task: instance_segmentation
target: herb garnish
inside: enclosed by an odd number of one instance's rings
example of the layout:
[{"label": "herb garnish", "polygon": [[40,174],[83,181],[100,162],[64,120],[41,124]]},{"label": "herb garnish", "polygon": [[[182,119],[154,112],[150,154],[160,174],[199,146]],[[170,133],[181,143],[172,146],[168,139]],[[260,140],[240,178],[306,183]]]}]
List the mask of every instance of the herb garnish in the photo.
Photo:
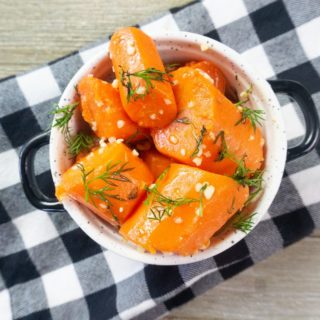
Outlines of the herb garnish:
[{"label": "herb garnish", "polygon": [[264,114],[265,114],[263,110],[257,110],[251,109],[245,106],[242,106],[241,114],[241,118],[234,124],[237,125],[245,123],[245,122],[247,118],[250,122],[255,132],[257,124],[262,125],[261,122],[262,121],[264,120]]},{"label": "herb garnish", "polygon": [[165,65],[165,69],[167,73],[174,71],[182,65],[178,63],[170,63],[172,64],[167,64]]},{"label": "herb garnish", "polygon": [[181,117],[183,118],[179,118],[175,120],[175,122],[184,124],[188,125],[192,124],[191,120],[187,117]]},{"label": "herb garnish", "polygon": [[[131,73],[127,71],[123,70],[123,69],[120,65],[120,80],[123,86],[127,88],[127,102],[131,102],[130,101],[132,97],[135,102],[138,99],[144,98],[154,87],[153,81],[157,81],[164,82],[164,81],[171,82],[170,79],[171,75],[165,71],[161,71],[157,69],[152,67],[147,69]],[[134,88],[132,81],[133,77],[139,78],[144,80],[145,84],[144,93],[139,93],[140,86]]]},{"label": "herb garnish", "polygon": [[95,142],[95,138],[93,136],[80,132],[76,135],[76,136],[70,139],[70,143],[68,147],[69,148],[69,152],[72,156],[76,156],[83,151],[88,151],[93,147]]},{"label": "herb garnish", "polygon": [[208,185],[206,182],[201,188],[199,192],[200,192],[199,205],[198,212],[196,213],[200,216],[203,216],[203,196],[204,192],[208,186]]},{"label": "herb garnish", "polygon": [[249,232],[252,230],[254,224],[253,217],[257,214],[255,213],[254,213],[248,216],[244,216],[240,214],[242,213],[238,213],[238,215],[234,220],[232,226],[233,224],[233,227],[247,234]]},{"label": "herb garnish", "polygon": [[207,128],[206,130],[205,126],[202,126],[202,127],[200,131],[199,137],[195,137],[196,142],[196,146],[194,151],[193,152],[190,157],[193,158],[199,153],[201,145],[203,142],[204,137],[207,132]]},{"label": "herb garnish", "polygon": [[219,153],[218,158],[214,161],[221,161],[226,158],[228,158],[236,163],[237,165],[236,171],[234,173],[231,177],[241,185],[244,186],[248,186],[250,189],[250,194],[246,204],[253,200],[256,196],[262,190],[263,176],[263,170],[258,170],[254,171],[247,168],[245,162],[246,154],[240,160],[232,153],[228,149],[225,139],[224,135],[224,131],[220,131],[215,139],[214,143],[216,143],[219,138],[221,139],[221,149]]},{"label": "herb garnish", "polygon": [[187,198],[178,198],[174,199],[164,195],[160,193],[156,184],[151,187],[146,187],[148,194],[147,198],[144,202],[145,205],[153,205],[149,208],[151,215],[147,216],[151,220],[156,220],[160,222],[166,214],[169,218],[172,214],[173,210],[177,207],[189,204],[195,202],[199,202],[199,199]]},{"label": "herb garnish", "polygon": [[[113,205],[110,199],[115,199],[119,201],[126,201],[126,199],[122,198],[117,194],[109,193],[119,186],[115,183],[118,181],[121,182],[125,182],[132,183],[123,173],[133,170],[135,168],[127,168],[128,163],[126,162],[121,165],[120,166],[120,162],[111,163],[113,161],[109,161],[104,172],[90,179],[89,176],[95,171],[93,169],[87,172],[82,164],[77,164],[77,166],[81,172],[82,176],[82,181],[84,186],[85,194],[85,202],[91,202],[96,208],[95,198],[105,202],[112,215],[114,220],[118,222],[118,219],[114,212],[112,208]],[[96,189],[91,188],[90,185],[94,182],[99,180],[102,181],[106,184],[103,187]]]},{"label": "herb garnish", "polygon": [[[136,132],[135,132],[128,137],[124,142],[127,146],[131,147],[135,144],[142,141],[149,140],[147,141],[152,142],[152,140],[149,135],[148,135],[144,133],[138,129],[137,128]],[[134,141],[140,135],[145,138],[141,139]]]},{"label": "herb garnish", "polygon": [[70,138],[69,123],[72,117],[75,110],[79,104],[79,102],[75,102],[62,107],[60,107],[57,104],[56,109],[49,113],[55,115],[59,115],[55,118],[55,121],[53,125],[53,127],[57,127],[62,132],[67,142]]},{"label": "herb garnish", "polygon": [[260,122],[264,120],[264,111],[262,110],[256,110],[249,108],[243,104],[249,102],[253,87],[251,83],[249,87],[249,88],[244,91],[240,95],[241,100],[239,101],[235,104],[241,111],[241,117],[235,124],[235,125],[244,124],[247,118],[249,120],[255,132],[257,124],[262,125]]}]

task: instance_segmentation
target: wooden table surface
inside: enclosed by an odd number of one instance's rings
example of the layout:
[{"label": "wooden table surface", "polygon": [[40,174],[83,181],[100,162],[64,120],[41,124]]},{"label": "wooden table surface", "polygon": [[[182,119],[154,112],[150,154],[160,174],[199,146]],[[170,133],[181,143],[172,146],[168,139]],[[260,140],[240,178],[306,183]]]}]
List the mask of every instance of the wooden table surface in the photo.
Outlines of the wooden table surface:
[{"label": "wooden table surface", "polygon": [[[184,0],[111,0],[93,0],[89,1],[73,0],[52,0],[48,1],[32,0],[25,1],[17,0],[0,0],[0,78],[25,71],[59,57],[103,37],[118,27],[137,23],[159,12],[188,2]],[[269,319],[320,319],[320,232],[318,231],[295,245],[277,253],[265,261],[247,270],[241,274],[211,290],[187,304],[173,311],[166,319]]]}]

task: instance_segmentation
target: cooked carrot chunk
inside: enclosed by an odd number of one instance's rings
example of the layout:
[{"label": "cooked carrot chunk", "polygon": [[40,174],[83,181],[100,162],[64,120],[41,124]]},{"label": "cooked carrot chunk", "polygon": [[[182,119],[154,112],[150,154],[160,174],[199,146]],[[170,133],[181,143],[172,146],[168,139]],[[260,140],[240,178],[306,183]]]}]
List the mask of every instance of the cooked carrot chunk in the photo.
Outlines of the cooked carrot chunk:
[{"label": "cooked carrot chunk", "polygon": [[155,178],[158,178],[161,174],[170,164],[174,162],[173,160],[165,156],[160,153],[155,149],[151,149],[141,153],[141,157],[148,167],[152,173]]},{"label": "cooked carrot chunk", "polygon": [[118,90],[112,87],[112,85],[104,81],[92,76],[87,76],[82,79],[78,85],[78,91],[80,95],[81,103],[82,115],[85,121],[89,123],[91,127],[98,137],[103,138],[113,137],[125,139],[136,132],[138,128],[136,124],[128,117],[122,106]]},{"label": "cooked carrot chunk", "polygon": [[162,127],[168,124],[175,118],[177,109],[174,97],[170,83],[170,77],[166,74],[165,69],[153,40],[142,31],[136,28],[130,27],[119,30],[113,34],[110,44],[110,52],[114,69],[119,85],[121,99],[123,106],[130,118],[142,127]]},{"label": "cooked carrot chunk", "polygon": [[216,65],[209,61],[193,61],[186,64],[189,66],[195,69],[197,69],[201,70],[207,74],[210,78],[208,78],[213,84],[216,88],[220,90],[223,94],[225,93],[226,85],[226,79],[222,72]]},{"label": "cooked carrot chunk", "polygon": [[121,227],[120,233],[125,238],[153,253],[157,251],[174,253],[182,255],[189,255],[206,246],[210,243],[210,239],[237,211],[242,209],[249,193],[248,187],[241,186],[235,181],[228,177],[211,173],[184,165],[172,164],[166,173],[159,178],[154,186],[150,188],[147,200],[138,207],[136,211]]},{"label": "cooked carrot chunk", "polygon": [[68,196],[76,200],[86,206],[103,219],[114,225],[122,224],[132,212],[134,208],[139,202],[145,193],[144,187],[153,181],[153,176],[141,159],[134,155],[132,151],[122,143],[110,143],[93,151],[82,159],[78,164],[75,164],[64,173],[60,183],[56,189],[56,196],[60,200]]},{"label": "cooked carrot chunk", "polygon": [[[259,128],[254,129],[248,119],[241,121],[241,111],[218,90],[199,70],[188,67],[183,67],[173,72],[174,80],[177,84],[173,87],[179,114],[176,120],[166,127],[161,129],[153,129],[152,134],[155,145],[159,152],[180,162],[201,168],[215,173],[232,175],[237,167],[237,162],[244,158],[246,167],[251,170],[256,170],[260,168],[263,160],[263,147],[264,141]],[[223,157],[226,148],[233,157]]]}]

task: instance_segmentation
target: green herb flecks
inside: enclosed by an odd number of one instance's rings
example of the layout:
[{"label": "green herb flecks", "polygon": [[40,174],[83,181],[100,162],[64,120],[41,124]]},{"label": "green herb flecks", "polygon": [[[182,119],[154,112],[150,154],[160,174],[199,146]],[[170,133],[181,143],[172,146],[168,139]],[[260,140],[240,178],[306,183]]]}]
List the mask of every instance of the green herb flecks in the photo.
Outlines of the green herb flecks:
[{"label": "green herb flecks", "polygon": [[[154,87],[154,83],[151,81],[156,81],[165,82],[163,81],[171,82],[170,79],[171,75],[165,71],[161,71],[157,69],[152,67],[147,69],[131,73],[122,69],[120,65],[120,80],[123,86],[127,88],[127,102],[130,102],[131,98],[135,101],[138,99],[143,99]],[[139,87],[141,86],[134,87],[132,80],[134,78],[138,78],[143,79],[145,83],[145,87]],[[144,91],[140,93],[140,91]]]},{"label": "green herb flecks", "polygon": [[264,114],[265,114],[263,110],[257,110],[251,109],[245,106],[242,106],[241,109],[241,119],[240,119],[234,124],[236,125],[243,124],[248,119],[250,122],[255,132],[257,125],[257,124],[261,126],[263,124],[261,123],[264,119]]},{"label": "green herb flecks", "polygon": [[199,202],[199,199],[187,198],[178,198],[174,199],[170,197],[164,195],[160,193],[156,184],[155,184],[150,187],[146,187],[147,192],[148,194],[147,198],[144,202],[145,205],[150,206],[149,211],[148,219],[157,221],[161,222],[164,216],[171,216],[175,208],[195,202]]},{"label": "green herb flecks", "polygon": [[233,225],[234,228],[239,230],[247,234],[248,233],[252,230],[254,224],[253,217],[257,214],[255,213],[254,213],[248,216],[245,216],[240,213],[238,213],[238,214],[235,218],[232,225]]},{"label": "green herb flecks", "polygon": [[77,134],[77,135],[70,139],[70,143],[68,147],[69,149],[69,153],[74,157],[84,151],[88,151],[94,146],[95,142],[95,137],[92,136],[81,132]]},{"label": "green herb flecks", "polygon": [[[117,182],[124,182],[131,183],[130,179],[123,174],[134,169],[135,168],[129,168],[127,162],[122,164],[119,162],[112,163],[112,161],[108,161],[105,171],[98,175],[91,178],[90,177],[94,171],[94,169],[87,172],[82,164],[76,164],[81,172],[82,176],[82,180],[85,192],[85,201],[90,203],[97,207],[95,200],[98,199],[106,203],[107,208],[109,209],[114,219],[114,220],[118,222],[118,218],[115,214],[113,210],[113,205],[110,199],[114,199],[120,201],[125,201],[128,199],[121,198],[118,194],[110,193],[118,187]],[[99,180],[103,181],[105,185],[100,188],[95,189],[91,187],[92,183]]]},{"label": "green herb flecks", "polygon": [[248,102],[249,102],[253,87],[251,83],[249,87],[249,88],[244,91],[240,95],[241,100],[239,101],[235,104],[239,109],[241,113],[241,117],[235,124],[235,125],[244,124],[248,118],[255,132],[257,125],[257,124],[261,126],[264,119],[264,114],[265,114],[263,110],[254,110],[244,105]]},{"label": "green herb flecks", "polygon": [[232,158],[232,156],[229,151],[227,146],[225,138],[225,134],[223,130],[221,130],[217,135],[213,143],[216,144],[220,138],[221,142],[221,148],[219,152],[218,157],[214,160],[217,161],[221,161],[226,158]]},{"label": "green herb flecks", "polygon": [[182,65],[178,63],[172,63],[170,64],[166,64],[165,67],[166,72],[169,73],[176,70],[177,69]]},{"label": "green herb flecks", "polygon": [[200,151],[200,148],[203,142],[204,137],[207,132],[207,128],[206,130],[205,126],[202,126],[200,133],[198,137],[195,137],[196,142],[196,146],[193,152],[190,157],[191,158],[195,158],[193,157],[197,156]]},{"label": "green herb flecks", "polygon": [[203,215],[203,199],[204,191],[207,189],[208,185],[206,182],[201,188],[199,192],[200,194],[199,203],[199,207],[197,213],[198,216],[202,217]]}]

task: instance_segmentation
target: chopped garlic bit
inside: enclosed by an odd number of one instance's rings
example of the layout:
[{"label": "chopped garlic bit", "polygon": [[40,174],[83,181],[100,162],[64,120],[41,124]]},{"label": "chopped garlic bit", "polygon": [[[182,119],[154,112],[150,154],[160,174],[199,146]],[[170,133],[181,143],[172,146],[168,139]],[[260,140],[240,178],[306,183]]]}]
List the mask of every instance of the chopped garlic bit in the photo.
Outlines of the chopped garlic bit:
[{"label": "chopped garlic bit", "polygon": [[198,71],[202,76],[208,80],[213,84],[214,82],[212,78],[205,72],[202,70],[198,68],[195,69],[198,70]]},{"label": "chopped garlic bit", "polygon": [[134,46],[128,46],[127,50],[127,54],[129,55],[133,55],[136,51],[136,50]]},{"label": "chopped garlic bit", "polygon": [[178,84],[178,81],[177,80],[173,80],[172,83],[173,87],[174,86]]},{"label": "chopped garlic bit", "polygon": [[89,159],[91,159],[93,156],[94,155],[93,152],[89,152],[91,153],[86,157]]},{"label": "chopped garlic bit", "polygon": [[251,134],[249,137],[249,141],[251,141],[255,139],[255,136]]},{"label": "chopped garlic bit", "polygon": [[98,152],[99,154],[103,154],[104,150],[103,146],[102,148],[100,148]]},{"label": "chopped garlic bit", "polygon": [[199,192],[203,185],[202,183],[198,182],[195,186],[196,193],[197,192]]},{"label": "chopped garlic bit", "polygon": [[156,185],[157,184],[153,183],[149,185],[149,189],[152,189],[156,187]]},{"label": "chopped garlic bit", "polygon": [[112,87],[116,89],[117,89],[119,85],[119,81],[116,79],[114,79],[112,83]]},{"label": "chopped garlic bit", "polygon": [[183,157],[184,156],[186,155],[186,151],[183,147],[180,151],[180,153]]},{"label": "chopped garlic bit", "polygon": [[209,138],[214,141],[216,137],[214,133],[211,131],[209,133]]},{"label": "chopped garlic bit", "polygon": [[204,151],[204,156],[207,158],[211,157],[211,155],[212,155],[210,151],[206,151],[205,153]]},{"label": "chopped garlic bit", "polygon": [[120,207],[119,210],[120,213],[124,211],[124,208],[122,207]]},{"label": "chopped garlic bit", "polygon": [[99,141],[100,148],[101,147],[103,148],[106,147],[105,138],[101,138]]},{"label": "chopped garlic bit", "polygon": [[121,119],[117,121],[117,126],[119,129],[123,128],[125,123],[124,120]]},{"label": "chopped garlic bit", "polygon": [[102,203],[100,203],[99,206],[104,209],[108,208],[107,207],[107,205]]},{"label": "chopped garlic bit", "polygon": [[210,185],[204,190],[204,195],[207,200],[210,200],[212,197],[215,191],[215,190],[214,186]]},{"label": "chopped garlic bit", "polygon": [[208,45],[204,43],[200,44],[200,47],[201,51],[205,51],[209,49]]},{"label": "chopped garlic bit", "polygon": [[165,104],[167,105],[171,105],[172,103],[172,101],[171,100],[166,98],[167,99],[164,99]]},{"label": "chopped garlic bit", "polygon": [[80,169],[76,166],[78,165],[73,165],[75,166],[72,166],[72,170],[77,170]]},{"label": "chopped garlic bit", "polygon": [[174,217],[174,222],[177,224],[181,224],[183,221],[184,220],[180,217],[176,217],[175,219]]},{"label": "chopped garlic bit", "polygon": [[189,101],[187,104],[188,109],[189,108],[193,108],[194,106],[194,102],[193,101]]},{"label": "chopped garlic bit", "polygon": [[121,144],[124,140],[125,139],[116,139],[116,141],[114,141],[118,144]]},{"label": "chopped garlic bit", "polygon": [[146,90],[146,87],[142,86],[139,86],[136,90],[136,94],[142,95],[145,94]]},{"label": "chopped garlic bit", "polygon": [[91,125],[93,126],[91,127],[93,131],[96,131],[97,129],[97,124],[94,120]]},{"label": "chopped garlic bit", "polygon": [[198,151],[197,155],[199,158],[202,154],[203,152],[202,143],[199,147],[199,151]]},{"label": "chopped garlic bit", "polygon": [[99,100],[95,100],[95,102],[97,106],[98,107],[102,107],[103,106],[103,102]]},{"label": "chopped garlic bit", "polygon": [[200,166],[202,162],[202,159],[198,157],[195,158],[191,161],[197,165],[195,166]]},{"label": "chopped garlic bit", "polygon": [[169,140],[171,143],[176,144],[178,143],[178,138],[174,135],[170,135]]},{"label": "chopped garlic bit", "polygon": [[135,148],[134,150],[133,148],[132,153],[134,156],[139,156],[139,154],[137,150]]},{"label": "chopped garlic bit", "polygon": [[152,114],[148,117],[152,120],[155,120],[156,118],[156,114]]},{"label": "chopped garlic bit", "polygon": [[164,113],[163,109],[160,109],[159,112],[160,115],[163,115]]},{"label": "chopped garlic bit", "polygon": [[201,215],[201,211],[200,208],[197,208],[195,211],[196,215],[199,216]]},{"label": "chopped garlic bit", "polygon": [[116,142],[116,138],[114,137],[109,137],[108,140],[109,143],[113,143]]}]

